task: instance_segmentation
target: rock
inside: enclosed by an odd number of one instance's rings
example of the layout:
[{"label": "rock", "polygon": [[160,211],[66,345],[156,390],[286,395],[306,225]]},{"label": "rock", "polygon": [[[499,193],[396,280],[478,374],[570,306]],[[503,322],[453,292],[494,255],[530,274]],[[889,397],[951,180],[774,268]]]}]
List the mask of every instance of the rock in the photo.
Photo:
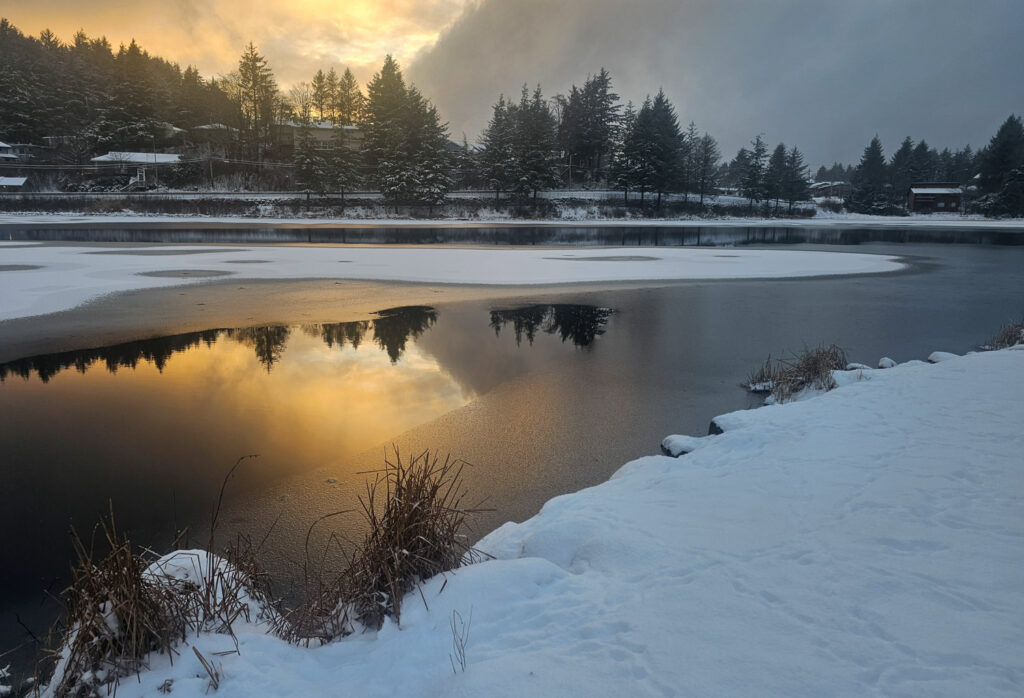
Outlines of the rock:
[{"label": "rock", "polygon": [[664,454],[674,457],[678,457],[694,451],[702,445],[699,438],[682,435],[671,435],[664,438],[661,444],[661,449]]},{"label": "rock", "polygon": [[708,435],[714,435],[723,434],[724,430],[719,426],[717,422],[713,419],[709,425],[708,431]]},{"label": "rock", "polygon": [[898,365],[896,361],[888,357],[884,357],[879,360],[878,364],[878,368],[883,369],[892,368]]},{"label": "rock", "polygon": [[936,351],[931,353],[928,357],[927,361],[930,363],[935,364],[955,358],[959,358],[959,355],[947,352]]},{"label": "rock", "polygon": [[861,363],[848,363],[846,367],[846,371],[859,370],[871,370],[869,366]]}]

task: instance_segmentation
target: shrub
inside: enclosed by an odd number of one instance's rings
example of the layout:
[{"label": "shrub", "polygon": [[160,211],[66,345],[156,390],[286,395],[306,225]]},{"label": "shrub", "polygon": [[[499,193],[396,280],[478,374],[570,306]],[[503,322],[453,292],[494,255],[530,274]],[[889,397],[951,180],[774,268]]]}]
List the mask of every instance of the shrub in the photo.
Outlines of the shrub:
[{"label": "shrub", "polygon": [[744,385],[749,391],[759,393],[770,393],[776,402],[784,402],[806,389],[830,390],[835,387],[832,371],[845,369],[848,362],[844,351],[836,345],[822,346],[812,349],[806,349],[800,354],[789,360],[779,360],[773,363],[771,357],[751,374]]},{"label": "shrub", "polygon": [[985,344],[986,348],[995,349],[1002,349],[1010,347],[1020,343],[1024,343],[1024,321],[1007,324],[993,337]]}]

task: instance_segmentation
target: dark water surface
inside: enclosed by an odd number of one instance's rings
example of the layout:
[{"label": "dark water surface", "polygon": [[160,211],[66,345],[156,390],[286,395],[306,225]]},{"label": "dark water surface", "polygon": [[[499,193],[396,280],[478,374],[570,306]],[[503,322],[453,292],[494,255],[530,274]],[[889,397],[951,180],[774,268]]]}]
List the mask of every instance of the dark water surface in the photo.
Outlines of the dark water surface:
[{"label": "dark water surface", "polygon": [[[711,416],[754,404],[737,384],[770,353],[775,356],[823,342],[842,345],[852,360],[872,364],[885,354],[900,361],[925,357],[933,350],[964,352],[983,342],[1003,323],[1024,316],[1024,247],[861,245],[856,251],[911,255],[917,263],[913,272],[893,275],[788,281],[684,283],[659,288],[513,297],[496,301],[384,309],[370,321],[227,328],[12,362],[0,368],[0,652],[25,638],[14,614],[38,633],[55,614],[53,605],[40,606],[44,588],[57,592],[68,570],[68,524],[87,534],[112,502],[121,527],[133,529],[138,542],[162,548],[186,525],[200,541],[222,478],[239,456],[255,453],[229,485],[224,536],[243,530],[260,537],[277,521],[265,547],[266,562],[274,576],[289,577],[309,524],[322,514],[351,507],[390,442],[407,454],[430,448],[469,460],[467,482],[472,498],[486,498],[495,511],[477,521],[478,533],[534,514],[549,497],[601,482],[630,458],[657,452],[660,438],[669,433],[704,434]],[[340,516],[336,525],[349,536],[359,531],[356,522]]]}]

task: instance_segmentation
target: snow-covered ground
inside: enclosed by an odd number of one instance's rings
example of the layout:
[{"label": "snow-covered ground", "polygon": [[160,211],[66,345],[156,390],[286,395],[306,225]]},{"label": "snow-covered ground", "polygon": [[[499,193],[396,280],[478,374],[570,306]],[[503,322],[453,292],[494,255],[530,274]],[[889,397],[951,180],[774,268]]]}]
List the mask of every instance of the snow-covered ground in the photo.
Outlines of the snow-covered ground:
[{"label": "snow-covered ground", "polygon": [[254,247],[201,245],[107,246],[50,245],[0,242],[0,320],[66,310],[107,293],[221,279],[352,279],[398,282],[493,285],[523,285],[700,279],[773,278],[887,272],[901,269],[903,264],[891,256],[838,252],[673,248],[562,249],[549,247],[525,249],[296,246],[272,245]]},{"label": "snow-covered ground", "polygon": [[[478,544],[496,558],[429,581],[403,605],[402,622],[313,649],[293,648],[253,625],[237,628],[239,653],[228,635],[206,635],[190,640],[217,668],[221,696],[401,695],[766,696],[1019,696],[1024,694],[1024,420],[1024,349],[1009,350],[837,374],[839,389],[807,399],[718,417],[725,433],[698,439],[699,447],[683,457],[649,456],[626,464],[605,484],[550,500],[539,514],[521,524],[507,523]],[[164,655],[153,659],[150,671],[122,682],[118,696],[153,695],[165,684],[174,696],[204,696],[211,682],[192,650],[185,646],[172,665]],[[470,620],[465,670],[451,663],[453,611]]]},{"label": "snow-covered ground", "polygon": [[819,228],[842,227],[953,227],[1019,231],[1024,232],[1024,219],[993,219],[975,215],[965,216],[957,214],[918,214],[907,216],[879,216],[821,210],[813,218],[705,217],[661,218],[604,218],[599,215],[596,207],[577,207],[561,210],[557,219],[522,219],[511,217],[504,211],[481,209],[473,217],[428,219],[401,217],[380,217],[380,210],[365,211],[353,208],[349,217],[281,217],[271,206],[264,217],[176,215],[136,213],[128,210],[117,213],[89,214],[80,213],[10,212],[0,214],[0,224],[121,224],[134,221],[158,224],[163,223],[226,224],[244,226],[414,226],[418,227],[499,225],[518,226],[552,226],[577,224],[596,227],[647,226],[724,227],[802,227]]}]

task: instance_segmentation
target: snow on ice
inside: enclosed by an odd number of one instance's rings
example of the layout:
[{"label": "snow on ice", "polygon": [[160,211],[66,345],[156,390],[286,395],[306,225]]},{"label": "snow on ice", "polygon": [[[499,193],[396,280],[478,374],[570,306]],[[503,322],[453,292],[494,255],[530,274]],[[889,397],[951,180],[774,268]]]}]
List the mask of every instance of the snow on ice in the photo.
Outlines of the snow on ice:
[{"label": "snow on ice", "polygon": [[169,245],[137,247],[102,247],[0,243],[0,264],[9,268],[0,272],[0,320],[66,310],[108,293],[193,283],[219,277],[238,279],[341,279],[450,284],[519,285],[696,279],[773,278],[886,272],[900,270],[904,266],[896,257],[857,253],[780,250],[730,250],[727,255],[716,249],[672,248],[645,249],[555,248],[524,249],[372,247],[290,246]]}]

